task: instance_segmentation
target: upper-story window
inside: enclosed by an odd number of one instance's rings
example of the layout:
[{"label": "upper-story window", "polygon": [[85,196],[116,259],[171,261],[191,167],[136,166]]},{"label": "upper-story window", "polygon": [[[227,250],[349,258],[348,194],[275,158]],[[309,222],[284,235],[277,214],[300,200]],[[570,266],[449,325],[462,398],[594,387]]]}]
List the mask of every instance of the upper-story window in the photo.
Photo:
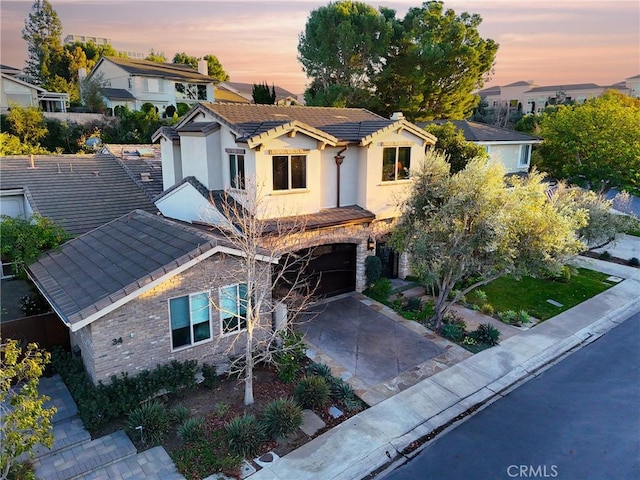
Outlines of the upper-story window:
[{"label": "upper-story window", "polygon": [[207,90],[206,85],[176,82],[175,85],[176,95],[176,99],[183,100],[207,100]]},{"label": "upper-story window", "polygon": [[229,154],[229,167],[231,187],[238,189],[245,189],[245,174],[244,155],[238,154]]},{"label": "upper-story window", "polygon": [[155,93],[163,93],[163,84],[161,79],[155,78],[145,78],[144,84],[146,92]]},{"label": "upper-story window", "polygon": [[272,157],[273,181],[273,190],[281,190],[306,189],[306,155],[279,155]]},{"label": "upper-story window", "polygon": [[198,344],[211,338],[210,306],[208,293],[203,292],[169,299],[169,308],[171,329],[172,349]]},{"label": "upper-story window", "polygon": [[530,156],[531,150],[531,145],[529,144],[525,144],[520,146],[519,166],[525,166],[529,165]]},{"label": "upper-story window", "polygon": [[387,147],[383,149],[383,158],[382,181],[395,181],[409,178],[411,151],[411,147]]}]

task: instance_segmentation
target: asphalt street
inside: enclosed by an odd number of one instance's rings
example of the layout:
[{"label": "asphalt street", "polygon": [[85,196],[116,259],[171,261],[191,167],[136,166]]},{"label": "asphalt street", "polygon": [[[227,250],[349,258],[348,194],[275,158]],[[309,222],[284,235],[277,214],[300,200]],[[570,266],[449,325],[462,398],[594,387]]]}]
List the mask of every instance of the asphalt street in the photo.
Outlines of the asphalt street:
[{"label": "asphalt street", "polygon": [[415,457],[386,476],[384,480],[404,480],[453,479],[488,480],[518,478],[551,478],[572,480],[609,479],[640,479],[640,313],[635,315],[597,340],[572,354],[451,430],[438,437]]}]

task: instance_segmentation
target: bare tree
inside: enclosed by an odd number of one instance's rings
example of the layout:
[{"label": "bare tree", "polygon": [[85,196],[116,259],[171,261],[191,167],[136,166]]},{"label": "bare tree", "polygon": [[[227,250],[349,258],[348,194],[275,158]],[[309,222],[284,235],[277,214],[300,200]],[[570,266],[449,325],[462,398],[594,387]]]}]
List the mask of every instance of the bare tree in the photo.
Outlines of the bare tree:
[{"label": "bare tree", "polygon": [[[224,271],[216,274],[225,278],[225,283],[231,285],[220,289],[219,296],[211,295],[211,304],[221,313],[223,331],[240,331],[224,349],[230,360],[229,373],[244,377],[244,403],[248,406],[254,402],[253,387],[253,370],[256,363],[273,361],[274,352],[286,353],[286,349],[294,349],[296,345],[283,344],[280,340],[286,331],[286,318],[295,319],[308,308],[317,287],[317,281],[306,277],[305,271],[313,250],[307,250],[301,254],[294,253],[300,251],[306,238],[304,216],[289,216],[279,215],[277,219],[265,219],[269,208],[253,180],[243,179],[244,193],[233,193],[244,198],[235,198],[227,191],[211,198],[212,207],[202,215],[205,222],[215,226],[241,255],[242,259],[236,271]],[[229,337],[218,338],[218,348],[222,340],[228,341]]]}]

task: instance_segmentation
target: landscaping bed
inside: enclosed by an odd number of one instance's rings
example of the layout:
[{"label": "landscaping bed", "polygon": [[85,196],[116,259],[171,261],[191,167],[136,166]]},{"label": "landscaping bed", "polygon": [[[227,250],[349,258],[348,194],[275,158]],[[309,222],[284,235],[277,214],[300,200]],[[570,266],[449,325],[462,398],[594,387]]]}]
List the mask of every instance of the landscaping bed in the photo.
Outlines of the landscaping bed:
[{"label": "landscaping bed", "polygon": [[[95,387],[88,381],[80,360],[63,351],[56,351],[54,355],[54,370],[62,376],[77,404],[84,424],[94,438],[119,430],[125,430],[140,452],[156,445],[162,445],[172,458],[181,474],[188,479],[201,479],[218,472],[238,478],[243,458],[250,460],[269,452],[282,456],[312,439],[299,429],[303,419],[302,408],[311,409],[326,425],[313,435],[318,435],[349,418],[366,407],[344,381],[332,376],[326,365],[313,363],[300,357],[292,364],[263,364],[255,367],[253,380],[254,404],[244,407],[244,383],[237,376],[215,375],[215,369],[203,364],[204,382],[195,383],[196,362],[175,362],[133,377],[113,377],[111,384]],[[336,406],[343,414],[336,419],[329,413],[329,406]]]}]

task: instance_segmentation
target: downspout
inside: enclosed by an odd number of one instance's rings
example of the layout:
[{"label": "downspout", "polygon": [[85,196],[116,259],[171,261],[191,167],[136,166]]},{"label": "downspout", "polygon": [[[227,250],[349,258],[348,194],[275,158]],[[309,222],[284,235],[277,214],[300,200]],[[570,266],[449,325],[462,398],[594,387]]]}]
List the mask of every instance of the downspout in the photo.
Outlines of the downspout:
[{"label": "downspout", "polygon": [[344,158],[341,154],[347,150],[348,146],[346,146],[341,150],[340,150],[334,158],[337,166],[337,204],[336,208],[340,208],[340,167],[343,162]]}]

